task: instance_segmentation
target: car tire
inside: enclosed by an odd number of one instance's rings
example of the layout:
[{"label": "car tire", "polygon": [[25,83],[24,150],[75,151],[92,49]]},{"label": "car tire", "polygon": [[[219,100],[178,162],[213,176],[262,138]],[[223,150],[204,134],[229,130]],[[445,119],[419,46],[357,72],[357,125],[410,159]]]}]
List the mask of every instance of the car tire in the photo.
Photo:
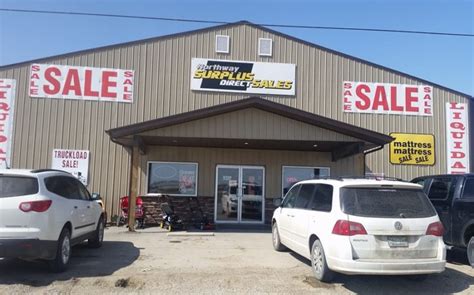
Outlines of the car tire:
[{"label": "car tire", "polygon": [[98,222],[97,227],[94,233],[93,238],[88,239],[88,246],[92,248],[99,248],[101,247],[103,243],[104,233],[105,226],[103,217],[100,217],[99,221]]},{"label": "car tire", "polygon": [[66,270],[72,253],[71,248],[71,242],[70,237],[71,235],[69,229],[63,228],[59,237],[57,244],[56,255],[54,259],[49,261],[48,263],[51,271],[56,272],[62,272]]},{"label": "car tire", "polygon": [[282,251],[286,250],[286,248],[281,242],[278,229],[277,224],[275,221],[272,226],[272,242],[273,246],[276,251]]},{"label": "car tire", "polygon": [[334,272],[329,269],[326,259],[324,250],[322,244],[319,240],[315,240],[311,248],[311,264],[313,272],[315,276],[319,281],[326,282],[330,282],[334,276]]}]

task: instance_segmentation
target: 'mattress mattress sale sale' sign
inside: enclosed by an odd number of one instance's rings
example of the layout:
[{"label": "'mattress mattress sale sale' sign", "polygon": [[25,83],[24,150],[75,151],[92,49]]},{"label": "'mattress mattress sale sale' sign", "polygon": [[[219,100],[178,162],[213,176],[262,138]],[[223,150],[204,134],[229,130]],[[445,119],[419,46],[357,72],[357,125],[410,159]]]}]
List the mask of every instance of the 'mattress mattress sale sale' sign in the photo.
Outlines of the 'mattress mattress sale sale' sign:
[{"label": "'mattress mattress sale sale' sign", "polygon": [[193,58],[191,69],[191,90],[226,92],[284,95],[295,95],[295,64],[269,63],[220,60],[214,60],[197,58]]},{"label": "'mattress mattress sale sale' sign", "polygon": [[446,103],[446,125],[447,135],[447,170],[449,174],[457,174],[468,173],[470,172],[469,153],[469,130],[468,105],[464,103],[449,102],[451,103]]},{"label": "'mattress mattress sale sale' sign", "polygon": [[8,79],[0,79],[0,169],[3,169],[11,167],[11,156],[13,136],[13,120],[14,108],[15,92],[16,80]]},{"label": "'mattress mattress sale sale' sign", "polygon": [[36,64],[32,64],[30,70],[30,76],[29,93],[31,97],[38,98],[80,99],[131,103],[133,102],[134,71],[128,70],[70,66],[58,65]]},{"label": "'mattress mattress sale sale' sign", "polygon": [[52,169],[56,169],[61,170],[68,172],[72,174],[81,181],[85,185],[89,184],[88,183],[89,157],[90,153],[88,150],[76,150],[58,149],[54,149],[52,157]]},{"label": "'mattress mattress sale sale' sign", "polygon": [[433,90],[431,86],[395,84],[356,82],[345,81],[343,88],[343,112],[386,114],[412,115],[421,116],[432,116],[432,108]]},{"label": "'mattress mattress sale sale' sign", "polygon": [[391,137],[395,138],[390,144],[390,163],[394,164],[409,165],[435,165],[435,145],[434,136],[431,134],[421,134],[399,133],[390,133]]}]

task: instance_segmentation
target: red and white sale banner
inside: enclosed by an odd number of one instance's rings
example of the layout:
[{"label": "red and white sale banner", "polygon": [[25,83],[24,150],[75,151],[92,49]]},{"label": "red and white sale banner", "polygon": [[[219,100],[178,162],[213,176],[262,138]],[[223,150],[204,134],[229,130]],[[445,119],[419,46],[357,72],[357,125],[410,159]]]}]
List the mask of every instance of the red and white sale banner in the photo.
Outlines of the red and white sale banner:
[{"label": "red and white sale banner", "polygon": [[29,93],[31,97],[42,98],[76,99],[105,101],[133,103],[134,71],[130,70],[113,69],[86,67],[39,64],[32,64],[30,70],[30,76]]},{"label": "red and white sale banner", "polygon": [[10,79],[0,79],[0,169],[3,169],[11,167],[11,156],[13,136],[13,123],[15,92],[16,84],[16,80]]},{"label": "red and white sale banner", "polygon": [[343,87],[343,112],[365,113],[410,115],[423,116],[432,116],[432,109],[433,91],[432,86],[377,83],[355,82],[345,81]]},{"label": "red and white sale banner", "polygon": [[451,102],[446,104],[447,153],[447,170],[448,174],[457,174],[468,173],[470,172],[469,153],[469,130],[468,105],[464,103]]}]

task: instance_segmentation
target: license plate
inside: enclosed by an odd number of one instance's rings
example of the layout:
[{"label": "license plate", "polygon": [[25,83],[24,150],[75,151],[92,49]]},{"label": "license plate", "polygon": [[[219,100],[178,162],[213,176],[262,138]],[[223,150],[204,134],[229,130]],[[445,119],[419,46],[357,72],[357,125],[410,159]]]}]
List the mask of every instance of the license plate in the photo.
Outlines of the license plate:
[{"label": "license plate", "polygon": [[388,243],[388,245],[393,248],[400,247],[408,247],[408,241],[407,237],[403,236],[389,236],[387,237]]}]

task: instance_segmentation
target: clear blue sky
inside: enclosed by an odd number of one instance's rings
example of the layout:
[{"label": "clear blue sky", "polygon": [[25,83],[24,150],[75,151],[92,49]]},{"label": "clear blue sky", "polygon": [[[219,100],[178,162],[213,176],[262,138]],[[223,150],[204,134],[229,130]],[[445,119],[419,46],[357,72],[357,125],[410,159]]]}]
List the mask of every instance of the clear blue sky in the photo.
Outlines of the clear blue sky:
[{"label": "clear blue sky", "polygon": [[[316,0],[312,1],[290,0],[257,1],[253,0],[227,1],[193,0],[179,1],[137,0],[133,1],[117,0],[0,0],[0,8],[77,11],[85,12],[135,15],[227,21],[247,20],[256,23],[276,23],[308,25],[366,27],[413,30],[474,33],[474,0]],[[274,28],[290,35],[401,71],[474,96],[474,37],[455,37],[319,30]],[[28,60],[75,51],[205,27],[210,25],[144,20],[14,13],[10,12],[0,12],[0,66]]]}]

